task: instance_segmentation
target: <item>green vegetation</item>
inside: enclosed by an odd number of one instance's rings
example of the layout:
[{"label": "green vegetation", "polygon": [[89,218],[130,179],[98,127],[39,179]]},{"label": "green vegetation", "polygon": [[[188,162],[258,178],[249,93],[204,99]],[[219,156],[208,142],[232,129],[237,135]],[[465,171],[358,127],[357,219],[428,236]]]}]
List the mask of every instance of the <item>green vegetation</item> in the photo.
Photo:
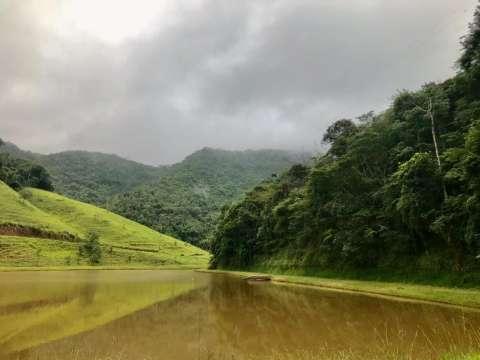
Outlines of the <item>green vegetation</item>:
[{"label": "green vegetation", "polygon": [[368,113],[355,120],[341,119],[328,129],[323,139],[330,147],[327,154],[318,158],[311,167],[295,166],[278,178],[265,181],[249,192],[245,198],[222,212],[212,245],[212,267],[240,269],[261,268],[283,271],[295,269],[308,275],[328,271],[339,273],[366,271],[378,274],[393,273],[406,277],[412,274],[427,274],[427,278],[435,274],[450,273],[463,282],[479,284],[480,267],[480,105],[478,97],[480,87],[480,11],[476,11],[475,22],[464,42],[465,49],[456,77],[439,84],[429,83],[416,92],[402,91],[395,98],[391,107],[381,114]]},{"label": "green vegetation", "polygon": [[[37,189],[25,188],[18,194],[0,181],[0,266],[81,266],[89,264],[98,264],[110,266],[179,266],[202,267],[208,262],[209,256],[205,251],[160,233],[103,209],[66,198],[60,195]],[[98,234],[98,240],[88,234]]]},{"label": "green vegetation", "polygon": [[79,236],[79,232],[75,229],[56,218],[34,206],[7,185],[0,181],[0,234],[10,235],[21,234],[28,235],[30,234],[39,237],[56,237],[68,239],[72,239]]},{"label": "green vegetation", "polygon": [[[21,150],[13,144],[5,143],[2,147],[0,144],[0,152],[6,153],[17,159],[23,159],[41,165],[50,173],[55,190],[64,195],[77,200],[97,205],[104,205],[111,196],[130,190],[139,185],[157,179],[164,171],[165,167],[155,167],[142,164],[113,155],[82,151],[69,151],[47,155],[38,154]],[[38,187],[32,184],[26,186]]]},{"label": "green vegetation", "polygon": [[245,151],[226,151],[206,148],[187,157],[184,161],[169,168],[166,174],[154,183],[142,186],[132,191],[114,197],[108,202],[107,209],[148,226],[163,233],[167,233],[198,246],[208,247],[208,241],[221,208],[226,204],[238,198],[248,189],[258,182],[284,170],[296,162],[305,161],[305,156],[301,154],[275,150]]},{"label": "green vegetation", "polygon": [[[22,150],[10,143],[5,143],[0,149],[0,157],[10,153],[9,159],[25,159],[14,161],[38,164],[47,169],[56,192],[77,200],[104,207],[123,216],[162,232],[196,245],[206,248],[220,210],[225,205],[239,198],[246,191],[260,181],[282,171],[297,162],[303,162],[309,158],[307,154],[273,150],[249,151],[228,151],[205,148],[187,157],[183,162],[170,166],[153,167],[141,164],[112,155],[79,151],[70,151],[47,155],[36,154]],[[28,183],[22,186],[42,187]]]},{"label": "green vegetation", "polygon": [[96,265],[100,264],[102,256],[102,251],[98,237],[97,233],[89,233],[87,236],[87,240],[83,244],[79,246],[79,257],[86,257],[88,260],[90,265]]},{"label": "green vegetation", "polygon": [[[51,182],[50,177],[46,170],[41,166],[33,163],[29,161],[11,157],[8,153],[0,153],[0,181],[4,182],[11,187],[15,189],[19,189],[23,187],[34,187],[49,190],[53,190],[53,186]],[[0,138],[0,148],[2,145],[2,141]]]},{"label": "green vegetation", "polygon": [[42,267],[62,266],[69,267],[76,264],[77,260],[78,245],[72,242],[55,240],[40,238],[13,236],[0,236],[0,267],[4,267],[7,269],[22,267]]}]

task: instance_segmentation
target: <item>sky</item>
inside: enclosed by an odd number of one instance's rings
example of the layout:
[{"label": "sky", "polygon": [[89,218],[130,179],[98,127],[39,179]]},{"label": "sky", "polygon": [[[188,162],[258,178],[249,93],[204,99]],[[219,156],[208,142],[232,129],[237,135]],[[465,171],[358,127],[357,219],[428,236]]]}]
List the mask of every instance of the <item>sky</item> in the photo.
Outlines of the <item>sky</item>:
[{"label": "sky", "polygon": [[326,128],[338,118],[352,118],[372,110],[380,112],[390,104],[394,95],[402,89],[416,89],[426,82],[443,80],[455,74],[454,64],[460,53],[459,39],[466,31],[478,0],[131,0],[0,0],[0,138],[13,142],[24,149],[44,153],[72,150],[86,150],[113,153],[134,160],[152,165],[174,163],[200,148],[248,149],[275,148],[317,152],[322,150],[321,137]]}]

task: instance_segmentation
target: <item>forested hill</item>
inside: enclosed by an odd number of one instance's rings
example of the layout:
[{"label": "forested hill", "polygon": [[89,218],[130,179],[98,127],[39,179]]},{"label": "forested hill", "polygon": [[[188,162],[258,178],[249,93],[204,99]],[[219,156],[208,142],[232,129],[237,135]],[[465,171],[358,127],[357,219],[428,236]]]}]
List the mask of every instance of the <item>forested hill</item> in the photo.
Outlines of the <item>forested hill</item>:
[{"label": "forested hill", "polygon": [[166,174],[154,183],[141,186],[132,191],[116,196],[109,201],[107,206],[110,210],[148,226],[194,244],[205,243],[214,226],[221,207],[237,199],[258,182],[280,172],[284,171],[295,163],[308,161],[308,154],[276,150],[267,150],[229,151],[205,148],[187,157],[184,161],[169,168]]},{"label": "forested hill", "polygon": [[379,115],[367,114],[354,121],[346,119],[338,121],[327,130],[323,140],[331,145],[328,154],[317,159],[312,167],[295,166],[278,178],[262,182],[241,201],[223,211],[214,237],[212,266],[229,268],[270,267],[331,270],[360,269],[388,269],[407,271],[447,272],[452,270],[469,275],[480,270],[480,11],[476,11],[475,21],[463,43],[464,49],[456,76],[440,84],[428,84],[415,92],[403,91],[396,96],[391,107]]},{"label": "forested hill", "polygon": [[16,158],[26,159],[43,166],[50,174],[55,191],[59,193],[81,201],[97,205],[104,205],[109,198],[116,194],[130,190],[139,185],[156,179],[163,174],[165,168],[149,166],[125,159],[115,155],[82,151],[69,151],[46,155],[38,154],[22,150],[13,144],[7,143],[0,147],[0,152],[5,152]]},{"label": "forested hill", "polygon": [[[222,206],[236,199],[257,183],[277,173],[283,172],[295,163],[309,161],[310,154],[276,150],[261,150],[233,151],[205,148],[194,153],[175,165],[155,167],[142,164],[113,155],[81,151],[70,151],[44,155],[22,150],[10,143],[6,143],[0,147],[0,152],[11,154],[8,161],[18,162],[20,158],[26,160],[24,173],[29,176],[31,164],[38,164],[50,174],[47,184],[41,188],[51,189],[52,185],[56,192],[77,200],[105,207],[121,215],[194,244],[198,244],[205,239],[212,229]],[[38,186],[20,179],[27,186]]]}]

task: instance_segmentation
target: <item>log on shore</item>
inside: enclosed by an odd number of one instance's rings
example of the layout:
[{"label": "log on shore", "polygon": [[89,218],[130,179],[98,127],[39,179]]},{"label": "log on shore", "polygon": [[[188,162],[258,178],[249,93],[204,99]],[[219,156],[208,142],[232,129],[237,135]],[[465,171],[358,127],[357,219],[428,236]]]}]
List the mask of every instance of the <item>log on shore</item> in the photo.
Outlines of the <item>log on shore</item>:
[{"label": "log on shore", "polygon": [[271,276],[263,275],[251,275],[253,276],[249,276],[245,278],[244,279],[244,280],[249,281],[271,281]]}]

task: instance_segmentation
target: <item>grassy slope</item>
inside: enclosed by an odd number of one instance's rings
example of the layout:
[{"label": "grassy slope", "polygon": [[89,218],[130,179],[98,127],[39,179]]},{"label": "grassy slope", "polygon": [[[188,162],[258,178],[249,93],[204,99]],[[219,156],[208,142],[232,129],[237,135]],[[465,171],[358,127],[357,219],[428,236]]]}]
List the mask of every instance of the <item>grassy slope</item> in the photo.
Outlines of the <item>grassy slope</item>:
[{"label": "grassy slope", "polygon": [[16,225],[38,229],[44,231],[58,233],[66,232],[71,234],[78,235],[76,230],[37,208],[23,198],[16,192],[2,182],[0,180],[0,197],[1,203],[0,208],[0,226],[5,224],[12,225]]},{"label": "grassy slope", "polygon": [[[480,289],[465,289],[403,283],[355,280],[331,279],[308,276],[280,275],[271,275],[272,281],[279,283],[300,285],[315,286],[332,289],[368,293],[366,294],[400,297],[407,299],[429,301],[461,306],[480,308]],[[259,273],[219,270],[208,270],[213,272],[226,273],[244,277]]]},{"label": "grassy slope", "polygon": [[153,265],[196,265],[201,266],[206,264],[208,260],[208,253],[183,242],[157,232],[151,229],[112,213],[107,210],[66,198],[60,195],[36,189],[25,189],[20,193],[24,198],[43,211],[57,218],[84,236],[90,231],[94,231],[100,236],[100,240],[106,249],[104,253],[109,264],[118,264],[122,262],[114,261],[114,257],[130,258],[129,262]]},{"label": "grassy slope", "polygon": [[[84,259],[78,258],[78,243],[58,240],[63,233],[73,234],[79,240],[85,238],[88,232],[93,231],[98,232],[103,248],[102,266],[114,267],[171,266],[204,267],[208,262],[209,256],[207,252],[138,224],[102,209],[63,197],[56,194],[34,189],[26,189],[18,194],[0,181],[0,230],[4,231],[0,233],[0,267],[66,267],[87,265]],[[22,237],[12,234],[12,231],[22,235]],[[22,231],[32,229],[32,233]],[[38,232],[42,233],[40,238]]]}]

